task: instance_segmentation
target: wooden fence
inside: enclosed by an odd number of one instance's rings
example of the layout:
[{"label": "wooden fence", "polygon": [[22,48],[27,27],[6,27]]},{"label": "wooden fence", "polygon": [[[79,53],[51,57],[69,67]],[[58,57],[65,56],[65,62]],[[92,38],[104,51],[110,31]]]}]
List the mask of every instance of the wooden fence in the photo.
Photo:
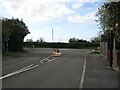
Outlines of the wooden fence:
[{"label": "wooden fence", "polygon": [[[110,49],[108,49],[108,43],[106,42],[100,42],[100,53],[105,59],[105,61],[106,59],[109,64],[110,54]],[[120,50],[115,48],[117,47],[116,46],[114,41],[113,48],[113,67],[120,69]]]}]

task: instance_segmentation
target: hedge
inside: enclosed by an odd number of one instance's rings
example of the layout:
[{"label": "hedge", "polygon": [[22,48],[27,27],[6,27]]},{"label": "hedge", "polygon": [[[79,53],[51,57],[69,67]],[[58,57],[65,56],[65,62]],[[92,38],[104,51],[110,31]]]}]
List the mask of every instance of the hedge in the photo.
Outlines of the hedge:
[{"label": "hedge", "polygon": [[28,47],[29,48],[33,47],[38,48],[78,48],[79,49],[89,47],[99,47],[99,44],[87,42],[71,43],[49,43],[43,42],[45,43],[35,42],[24,42],[24,47]]}]

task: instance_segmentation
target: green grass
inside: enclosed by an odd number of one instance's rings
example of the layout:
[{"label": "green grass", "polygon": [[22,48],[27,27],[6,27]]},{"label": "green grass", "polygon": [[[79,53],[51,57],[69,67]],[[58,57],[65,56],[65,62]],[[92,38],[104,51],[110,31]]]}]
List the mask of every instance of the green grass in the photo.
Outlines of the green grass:
[{"label": "green grass", "polygon": [[12,56],[18,54],[23,54],[29,52],[25,50],[21,50],[23,51],[11,51],[5,52],[7,51],[2,52],[2,56],[4,57],[8,56]]}]

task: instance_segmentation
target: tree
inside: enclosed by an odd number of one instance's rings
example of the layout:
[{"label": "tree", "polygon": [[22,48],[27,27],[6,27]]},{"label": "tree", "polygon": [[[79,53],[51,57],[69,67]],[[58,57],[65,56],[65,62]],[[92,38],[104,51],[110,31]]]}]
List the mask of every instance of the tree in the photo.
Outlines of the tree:
[{"label": "tree", "polygon": [[21,18],[21,20],[17,19],[19,18],[13,19],[15,18],[10,19],[4,18],[2,20],[2,30],[3,30],[2,34],[2,38],[4,45],[6,43],[4,39],[5,39],[6,36],[10,37],[9,38],[9,50],[14,51],[19,51],[23,49],[23,41],[25,36],[30,33],[27,26],[26,25]]},{"label": "tree", "polygon": [[119,5],[120,7],[120,2],[106,2],[108,3],[104,3],[101,8],[98,9],[98,13],[96,15],[98,18],[98,20],[96,20],[99,24],[100,27],[99,27],[103,32],[102,36],[101,34],[101,38],[103,41],[107,41],[108,40],[109,32],[110,34],[110,29],[113,29],[114,36],[116,40],[117,43],[120,43],[120,25],[119,27],[120,23],[120,17],[119,19],[120,14],[120,10]]},{"label": "tree", "polygon": [[26,39],[26,42],[33,42],[33,41],[32,37],[31,39]]},{"label": "tree", "polygon": [[82,39],[78,39],[78,42],[89,42],[87,41]]},{"label": "tree", "polygon": [[41,43],[45,42],[44,38],[42,37],[41,37],[35,42],[40,42]]},{"label": "tree", "polygon": [[78,42],[79,39],[74,37],[69,39],[69,43],[73,43]]},{"label": "tree", "polygon": [[101,43],[100,42],[100,38],[98,37],[93,37],[95,38],[91,38],[91,42],[93,42],[97,44]]}]

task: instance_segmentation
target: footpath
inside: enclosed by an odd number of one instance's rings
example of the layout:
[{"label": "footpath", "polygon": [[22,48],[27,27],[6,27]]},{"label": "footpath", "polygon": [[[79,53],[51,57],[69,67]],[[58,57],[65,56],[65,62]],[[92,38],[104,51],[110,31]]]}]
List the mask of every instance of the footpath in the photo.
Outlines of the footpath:
[{"label": "footpath", "polygon": [[89,54],[86,59],[86,68],[84,81],[83,86],[83,88],[102,88],[109,89],[111,88],[115,90],[120,90],[120,78],[119,78],[120,76],[119,71],[114,70],[114,69],[109,67],[108,63],[104,60],[103,59],[99,54]]}]

